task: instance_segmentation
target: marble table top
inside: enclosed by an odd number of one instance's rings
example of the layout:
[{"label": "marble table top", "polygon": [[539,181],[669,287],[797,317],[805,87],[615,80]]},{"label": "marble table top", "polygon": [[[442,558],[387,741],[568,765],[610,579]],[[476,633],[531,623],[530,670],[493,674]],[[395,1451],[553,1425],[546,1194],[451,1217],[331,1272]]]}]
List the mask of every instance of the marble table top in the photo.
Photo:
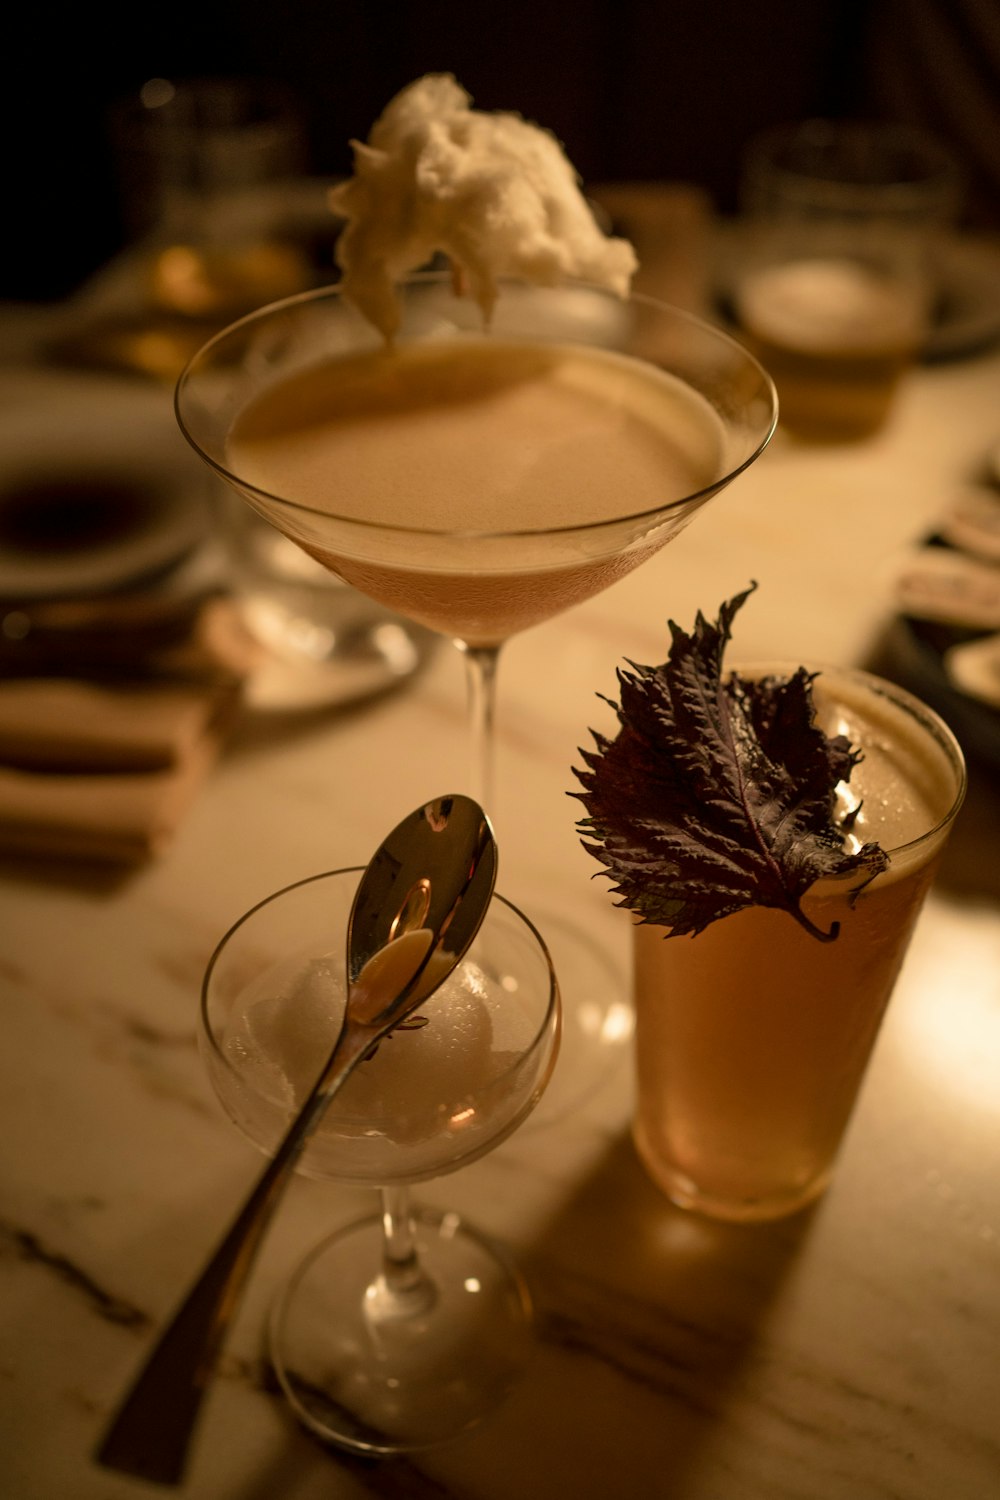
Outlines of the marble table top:
[{"label": "marble table top", "polygon": [[[308,1243],[373,1207],[369,1193],[300,1179],[292,1187],[268,1241],[209,1398],[184,1492],[195,1500],[357,1500],[370,1495],[487,1500],[661,1496],[679,1500],[986,1500],[1000,1494],[1000,888],[997,783],[977,775],[897,989],[831,1189],[812,1212],[759,1228],[720,1226],[673,1208],[646,1178],[630,1145],[631,1063],[628,1045],[610,1048],[597,1073],[566,1076],[523,1130],[475,1165],[421,1187],[421,1200],[457,1210],[509,1246],[527,1274],[539,1315],[538,1349],[522,1384],[485,1424],[451,1445],[408,1460],[361,1461],[325,1448],[296,1425],[267,1370],[263,1333],[267,1308],[282,1278]],[[384,832],[410,808],[465,781],[464,684],[459,654],[443,645],[411,683],[363,706],[301,715],[245,714],[166,853],[121,879],[9,861],[0,868],[4,1039],[0,1054],[2,1341],[0,1345],[0,1493],[9,1500],[126,1500],[156,1491],[92,1463],[93,1445],[148,1348],[256,1176],[261,1160],[222,1114],[195,1051],[195,1005],[209,951],[236,916],[272,889],[322,869],[363,862]],[[977,477],[1000,436],[1000,351],[915,371],[885,432],[844,450],[796,446],[780,432],[766,455],[664,552],[602,595],[508,644],[500,670],[497,816],[502,890],[544,923],[549,912],[574,917],[608,953],[622,1000],[628,998],[629,930],[577,842],[571,772],[621,661],[662,661],[668,616],[687,624],[756,579],[761,586],[738,620],[739,655],[866,663],[886,622],[893,559],[932,524],[955,485]],[[163,393],[164,443],[174,441],[168,392]]]}]

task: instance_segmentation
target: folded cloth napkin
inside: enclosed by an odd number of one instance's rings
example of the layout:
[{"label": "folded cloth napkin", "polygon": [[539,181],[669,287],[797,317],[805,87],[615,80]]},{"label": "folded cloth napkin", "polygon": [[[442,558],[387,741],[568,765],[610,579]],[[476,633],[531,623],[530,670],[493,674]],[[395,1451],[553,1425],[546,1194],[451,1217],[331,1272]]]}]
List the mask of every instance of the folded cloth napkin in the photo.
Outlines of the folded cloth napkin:
[{"label": "folded cloth napkin", "polygon": [[116,686],[55,677],[0,681],[0,764],[63,773],[142,772],[169,769],[187,760],[203,737],[214,711],[214,690],[176,684]]},{"label": "folded cloth napkin", "polygon": [[253,650],[235,628],[228,601],[215,599],[198,612],[188,637],[145,665],[152,676],[100,678],[56,674],[0,678],[0,848],[2,852],[132,863],[154,856],[166,848],[216,756],[238,700],[240,685],[253,660]]},{"label": "folded cloth napkin", "polygon": [[154,771],[41,772],[0,766],[0,851],[6,852],[122,863],[136,862],[159,854],[169,842],[214,758],[215,747],[208,733],[170,766]]}]

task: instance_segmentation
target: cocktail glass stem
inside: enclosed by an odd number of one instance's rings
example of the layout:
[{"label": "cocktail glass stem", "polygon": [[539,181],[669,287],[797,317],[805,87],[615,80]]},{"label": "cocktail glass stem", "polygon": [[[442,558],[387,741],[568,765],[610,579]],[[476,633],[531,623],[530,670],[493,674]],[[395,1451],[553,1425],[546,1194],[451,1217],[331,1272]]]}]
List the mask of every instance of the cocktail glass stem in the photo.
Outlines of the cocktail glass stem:
[{"label": "cocktail glass stem", "polygon": [[500,649],[498,645],[474,646],[460,640],[455,640],[465,659],[472,752],[472,781],[469,791],[492,816],[494,811],[496,686]]},{"label": "cocktail glass stem", "polygon": [[431,1309],[437,1300],[437,1287],[424,1271],[418,1255],[409,1189],[404,1185],[381,1189],[383,1245],[382,1264],[379,1272],[365,1292],[365,1315],[373,1325],[417,1317]]}]

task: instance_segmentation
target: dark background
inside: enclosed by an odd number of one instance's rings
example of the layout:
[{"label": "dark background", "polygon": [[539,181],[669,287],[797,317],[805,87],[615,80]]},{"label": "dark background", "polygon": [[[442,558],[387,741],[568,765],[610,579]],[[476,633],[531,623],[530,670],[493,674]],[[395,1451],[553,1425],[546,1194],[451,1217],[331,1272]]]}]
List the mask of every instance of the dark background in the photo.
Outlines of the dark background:
[{"label": "dark background", "polygon": [[702,184],[723,213],[733,209],[741,149],[747,137],[766,125],[811,115],[900,117],[929,125],[950,145],[966,171],[968,223],[1000,228],[1000,0],[655,0],[422,0],[200,0],[177,0],[169,8],[62,5],[21,11],[6,58],[2,101],[6,167],[1,297],[44,301],[68,294],[124,243],[107,121],[109,107],[149,79],[238,74],[279,79],[293,86],[308,117],[311,171],[332,177],[350,171],[349,137],[363,135],[396,90],[427,71],[452,71],[482,109],[513,109],[555,131],[585,181],[680,179]]}]

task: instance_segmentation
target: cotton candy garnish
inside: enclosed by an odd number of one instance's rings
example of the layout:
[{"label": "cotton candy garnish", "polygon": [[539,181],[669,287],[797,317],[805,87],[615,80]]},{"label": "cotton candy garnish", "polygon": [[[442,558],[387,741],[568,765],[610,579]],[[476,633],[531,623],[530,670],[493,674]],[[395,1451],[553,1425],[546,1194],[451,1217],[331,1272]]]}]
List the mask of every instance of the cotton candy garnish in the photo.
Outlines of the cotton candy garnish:
[{"label": "cotton candy garnish", "polygon": [[330,192],[331,207],[346,220],[335,250],[345,294],[388,340],[400,324],[396,283],[440,253],[450,260],[456,289],[471,294],[489,323],[502,276],[551,287],[571,278],[595,283],[625,297],[638,262],[627,240],[605,237],[581,191],[577,175],[553,134],[513,113],[475,111],[470,96],[450,74],[429,74],[407,87],[388,104],[364,142],[353,141],[354,176]]}]

